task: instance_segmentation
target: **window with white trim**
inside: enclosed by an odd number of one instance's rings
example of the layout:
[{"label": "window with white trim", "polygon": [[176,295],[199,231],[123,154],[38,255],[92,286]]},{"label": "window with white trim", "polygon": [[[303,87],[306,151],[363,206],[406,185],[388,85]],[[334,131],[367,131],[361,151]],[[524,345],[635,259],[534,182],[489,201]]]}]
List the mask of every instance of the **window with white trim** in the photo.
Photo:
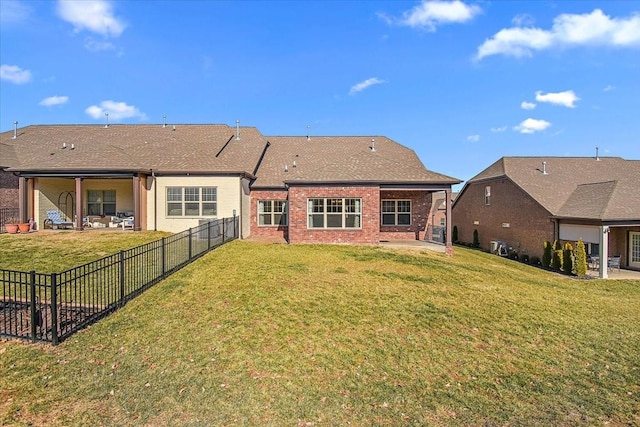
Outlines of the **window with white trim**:
[{"label": "window with white trim", "polygon": [[484,197],[484,204],[486,205],[490,205],[491,189],[491,187],[489,186],[485,186]]},{"label": "window with white trim", "polygon": [[283,226],[287,225],[287,202],[282,200],[258,200],[258,225],[263,226]]},{"label": "window with white trim", "polygon": [[88,190],[87,195],[87,215],[116,215],[116,190]]},{"label": "window with white trim", "polygon": [[361,228],[361,214],[362,210],[361,205],[362,203],[360,198],[312,198],[307,200],[308,210],[308,228]]},{"label": "window with white trim", "polygon": [[407,226],[411,225],[411,200],[382,200],[382,212],[381,216],[382,225],[387,226]]},{"label": "window with white trim", "polygon": [[213,216],[217,216],[217,187],[166,187],[167,216],[200,217]]}]

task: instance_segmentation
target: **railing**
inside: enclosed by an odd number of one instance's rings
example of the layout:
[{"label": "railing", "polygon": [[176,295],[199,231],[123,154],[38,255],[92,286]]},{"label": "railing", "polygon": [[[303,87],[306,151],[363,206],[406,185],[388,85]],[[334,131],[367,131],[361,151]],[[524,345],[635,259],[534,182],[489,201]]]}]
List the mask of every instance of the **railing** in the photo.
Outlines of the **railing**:
[{"label": "railing", "polygon": [[4,225],[8,222],[9,218],[17,218],[19,215],[19,209],[17,208],[0,208],[0,233],[5,233],[5,230]]},{"label": "railing", "polygon": [[160,240],[129,249],[59,273],[20,272],[0,269],[0,285],[2,289],[2,300],[0,304],[0,336],[10,337],[49,342],[55,345],[82,329],[121,307],[137,295],[209,251],[227,242],[238,238],[239,228],[237,217],[212,221]]}]

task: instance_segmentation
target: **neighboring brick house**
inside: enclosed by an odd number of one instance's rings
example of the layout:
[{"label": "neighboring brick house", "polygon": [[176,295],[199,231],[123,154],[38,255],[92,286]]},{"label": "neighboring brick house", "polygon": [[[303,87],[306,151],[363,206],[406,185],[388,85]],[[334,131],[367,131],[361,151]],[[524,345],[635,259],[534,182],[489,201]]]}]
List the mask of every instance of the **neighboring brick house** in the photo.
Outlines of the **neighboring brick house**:
[{"label": "neighboring brick house", "polygon": [[235,215],[240,216],[241,236],[276,237],[292,243],[376,243],[393,239],[424,239],[431,205],[431,192],[442,192],[450,199],[451,186],[461,181],[427,170],[413,151],[385,137],[265,137],[256,128],[231,128],[225,125],[64,125],[48,126],[28,127],[0,134],[0,143],[11,148],[20,147],[31,155],[9,161],[8,170],[19,175],[18,183],[22,214],[33,218],[42,227],[47,210],[56,209],[80,231],[85,226],[77,218],[109,217],[121,212],[134,216],[134,230],[153,230],[178,231],[195,226],[202,220]]},{"label": "neighboring brick house", "polygon": [[15,151],[12,145],[4,144],[0,144],[0,209],[10,208],[15,209],[19,207],[18,194],[18,184],[19,180],[18,176],[13,173],[5,171],[6,168],[15,163]]},{"label": "neighboring brick house", "polygon": [[561,157],[503,157],[467,182],[453,204],[453,224],[458,228],[459,241],[472,242],[474,229],[478,231],[481,248],[491,249],[491,241],[503,241],[510,247],[521,254],[541,257],[543,250],[543,242],[557,240],[575,242],[581,237],[586,244],[588,252],[605,260],[609,255],[620,255],[623,268],[640,270],[640,161],[606,157],[591,158]]}]

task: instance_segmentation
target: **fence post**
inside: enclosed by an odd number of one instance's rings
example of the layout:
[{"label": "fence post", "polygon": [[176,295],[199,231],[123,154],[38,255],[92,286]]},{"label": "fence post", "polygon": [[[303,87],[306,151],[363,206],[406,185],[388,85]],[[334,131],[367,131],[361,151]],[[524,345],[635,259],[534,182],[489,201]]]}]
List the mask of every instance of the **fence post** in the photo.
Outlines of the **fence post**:
[{"label": "fence post", "polygon": [[239,238],[238,227],[236,216],[233,217],[234,223],[234,238]]},{"label": "fence post", "polygon": [[36,273],[33,269],[30,273],[30,313],[31,323],[30,330],[32,342],[36,341],[36,300],[35,281],[35,277]]},{"label": "fence post", "polygon": [[57,273],[51,273],[51,321],[52,343],[54,346],[58,344],[58,320],[57,297],[57,290],[58,286],[57,281]]},{"label": "fence post", "polygon": [[192,234],[193,228],[189,228],[188,241],[188,260],[191,260],[192,258]]},{"label": "fence post", "polygon": [[225,234],[226,224],[226,220],[224,217],[222,220],[222,240],[221,244],[224,244],[225,242]]},{"label": "fence post", "polygon": [[207,223],[207,244],[208,242],[207,250],[210,250],[211,248],[211,226],[212,222],[210,221],[208,222]]},{"label": "fence post", "polygon": [[120,306],[123,306],[124,302],[124,297],[125,289],[124,291],[125,281],[125,277],[124,254],[124,250],[119,251],[119,275],[120,297]]},{"label": "fence post", "polygon": [[161,254],[162,260],[161,258],[162,272],[162,277],[164,277],[166,273],[166,267],[165,254],[166,238],[162,236],[161,247]]}]

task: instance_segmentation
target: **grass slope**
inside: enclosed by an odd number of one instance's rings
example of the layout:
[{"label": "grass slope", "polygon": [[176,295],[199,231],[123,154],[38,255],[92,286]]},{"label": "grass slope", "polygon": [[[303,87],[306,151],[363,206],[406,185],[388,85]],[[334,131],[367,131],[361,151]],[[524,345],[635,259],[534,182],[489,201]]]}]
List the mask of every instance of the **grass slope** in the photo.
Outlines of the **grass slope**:
[{"label": "grass slope", "polygon": [[452,259],[436,253],[372,247],[275,245],[234,242],[217,249],[150,290],[108,318],[54,348],[15,342],[0,342],[0,422],[10,425],[384,425],[511,425],[515,426],[640,425],[640,283],[631,281],[581,281],[549,273],[480,252],[458,249]]}]

